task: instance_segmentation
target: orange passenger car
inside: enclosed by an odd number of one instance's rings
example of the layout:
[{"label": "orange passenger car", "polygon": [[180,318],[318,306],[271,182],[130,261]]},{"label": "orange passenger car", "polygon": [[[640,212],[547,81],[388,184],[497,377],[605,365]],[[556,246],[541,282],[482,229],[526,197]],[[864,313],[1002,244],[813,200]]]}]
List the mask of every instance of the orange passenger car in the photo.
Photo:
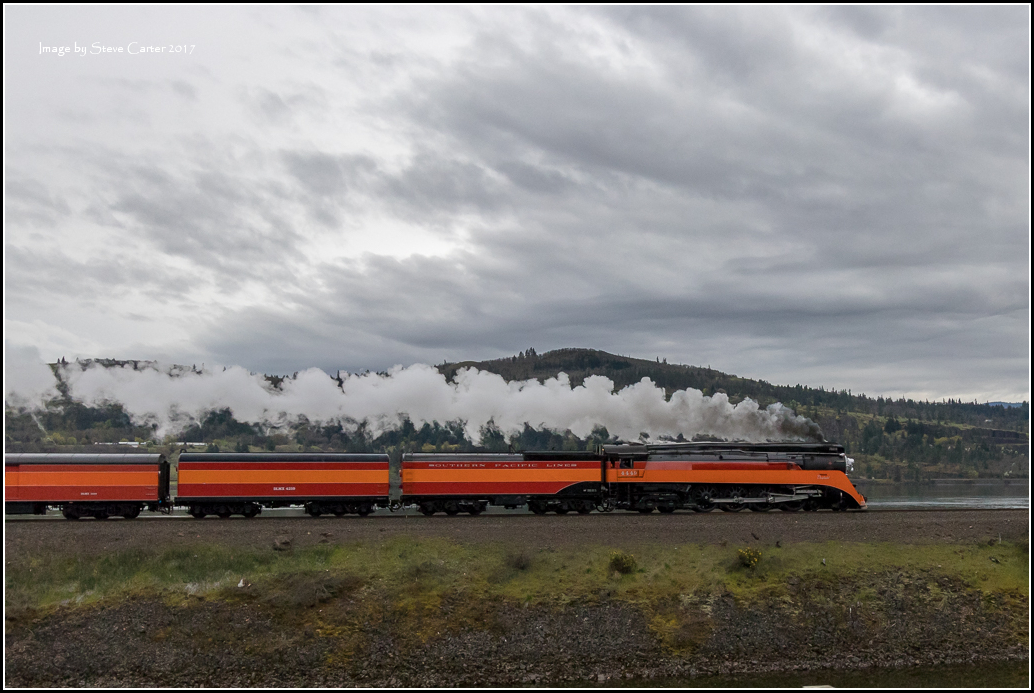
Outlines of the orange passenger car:
[{"label": "orange passenger car", "polygon": [[302,505],[310,515],[333,514],[340,516],[346,514],[368,515],[376,507],[389,505],[389,457],[383,454],[304,453],[185,453],[179,456],[176,505],[187,506],[191,515],[201,518],[207,515],[226,517],[236,514],[253,517],[264,507],[272,508]]},{"label": "orange passenger car", "polygon": [[403,455],[402,464],[403,503],[417,505],[424,514],[431,515],[439,511],[452,515],[462,512],[478,515],[490,504],[513,508],[527,504],[537,515],[548,511],[588,513],[598,505],[602,492],[600,458],[592,452],[560,452],[544,451],[515,454],[448,454],[436,453]]},{"label": "orange passenger car", "polygon": [[59,507],[66,518],[75,519],[85,516],[105,519],[111,516],[136,517],[145,507],[151,510],[167,510],[169,499],[169,464],[161,454],[92,454],[17,453],[5,455],[5,514],[45,514],[49,507]]}]

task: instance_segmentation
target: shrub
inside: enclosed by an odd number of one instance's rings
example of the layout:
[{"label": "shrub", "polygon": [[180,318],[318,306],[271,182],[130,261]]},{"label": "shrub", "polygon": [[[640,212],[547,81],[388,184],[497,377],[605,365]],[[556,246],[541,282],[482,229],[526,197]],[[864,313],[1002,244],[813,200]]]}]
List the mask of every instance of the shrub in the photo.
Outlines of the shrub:
[{"label": "shrub", "polygon": [[760,549],[748,548],[738,550],[739,563],[747,569],[754,569],[761,560],[762,555]]},{"label": "shrub", "polygon": [[637,563],[635,558],[630,554],[620,552],[616,552],[612,554],[610,562],[610,568],[615,571],[621,574],[629,574],[634,572],[637,568]]}]

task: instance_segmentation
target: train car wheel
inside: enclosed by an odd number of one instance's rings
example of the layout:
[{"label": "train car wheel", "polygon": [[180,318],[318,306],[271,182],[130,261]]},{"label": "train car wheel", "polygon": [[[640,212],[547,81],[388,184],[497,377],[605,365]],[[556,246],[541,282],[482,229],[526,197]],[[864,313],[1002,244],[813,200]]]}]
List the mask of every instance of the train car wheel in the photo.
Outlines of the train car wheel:
[{"label": "train car wheel", "polygon": [[541,504],[537,502],[529,503],[529,508],[534,514],[539,515],[544,515],[547,511],[545,507]]},{"label": "train car wheel", "polygon": [[95,513],[94,517],[98,520],[106,520],[110,517],[106,511],[100,511],[96,513]]},{"label": "train car wheel", "polygon": [[560,515],[564,515],[570,512],[570,508],[565,505],[555,508],[555,512]]},{"label": "train car wheel", "polygon": [[479,506],[474,506],[467,510],[470,515],[475,516],[479,515],[483,512],[483,508]]},{"label": "train car wheel", "polygon": [[63,516],[68,520],[79,520],[81,516],[80,515],[77,510],[69,507],[65,507],[62,511]]},{"label": "train car wheel", "polygon": [[430,503],[420,504],[419,508],[420,512],[426,516],[431,516],[435,514],[436,510],[433,504]]},{"label": "train car wheel", "polygon": [[258,514],[260,510],[258,506],[249,504],[245,509],[243,514],[245,518],[253,518]]},{"label": "train car wheel", "polygon": [[372,511],[372,507],[368,505],[364,505],[359,508],[358,514],[362,517],[368,516]]},{"label": "train car wheel", "polygon": [[138,517],[141,511],[140,507],[133,507],[133,508],[122,514],[123,518],[128,519],[134,519]]}]

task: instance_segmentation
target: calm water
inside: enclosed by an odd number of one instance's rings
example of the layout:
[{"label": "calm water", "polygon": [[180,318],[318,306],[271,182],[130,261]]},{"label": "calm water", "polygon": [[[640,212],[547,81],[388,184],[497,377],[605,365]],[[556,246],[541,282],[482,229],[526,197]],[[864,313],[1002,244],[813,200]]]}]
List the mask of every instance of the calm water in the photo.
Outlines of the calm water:
[{"label": "calm water", "polygon": [[777,674],[713,676],[671,680],[642,681],[630,680],[600,684],[605,686],[668,688],[793,688],[814,687],[855,688],[1015,688],[1028,689],[1030,678],[1030,660],[1008,662],[984,663],[973,665],[930,666],[899,668],[877,668],[860,671],[841,671],[833,670]]},{"label": "calm water", "polygon": [[932,483],[889,483],[868,481],[863,479],[852,479],[860,493],[865,496],[870,509],[1029,509],[1029,487],[1026,480],[1012,480],[1006,483],[1001,480],[936,480]]}]

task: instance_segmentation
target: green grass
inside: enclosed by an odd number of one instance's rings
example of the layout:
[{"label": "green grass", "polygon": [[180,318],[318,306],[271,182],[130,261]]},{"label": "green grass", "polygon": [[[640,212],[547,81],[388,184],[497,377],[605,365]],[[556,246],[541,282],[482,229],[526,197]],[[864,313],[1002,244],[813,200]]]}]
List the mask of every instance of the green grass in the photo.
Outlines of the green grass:
[{"label": "green grass", "polygon": [[397,537],[381,544],[325,545],[283,552],[202,545],[112,552],[97,556],[34,558],[24,563],[12,562],[6,570],[5,601],[8,607],[46,608],[62,604],[91,602],[140,594],[161,595],[168,599],[202,596],[220,598],[244,579],[255,584],[295,574],[346,575],[375,592],[395,595],[399,606],[420,609],[457,596],[474,601],[500,598],[514,602],[561,605],[575,601],[618,600],[635,604],[648,604],[695,594],[728,593],[744,601],[784,595],[789,579],[862,582],[886,571],[901,571],[918,576],[946,576],[963,581],[970,589],[1028,595],[1028,556],[1025,544],[905,545],[869,543],[792,544],[782,548],[761,546],[761,559],[754,568],[745,567],[738,556],[741,546],[644,546],[631,552],[636,567],[625,575],[614,569],[614,550],[601,546],[564,550],[515,550],[499,544],[461,545],[442,539],[418,540]]},{"label": "green grass", "polygon": [[[858,543],[793,544],[782,548],[760,546],[761,560],[745,564],[739,552],[747,546],[644,546],[632,551],[596,546],[565,550],[515,549],[502,544],[462,545],[443,539],[416,540],[402,537],[375,544],[320,545],[281,552],[202,545],[111,552],[100,556],[35,558],[7,564],[5,597],[7,626],[28,625],[41,615],[55,610],[118,607],[136,599],[163,601],[187,623],[198,608],[240,605],[267,614],[282,632],[307,632],[333,641],[329,664],[347,666],[369,647],[371,632],[390,632],[398,647],[406,650],[448,633],[483,631],[505,634],[515,608],[559,609],[571,604],[614,603],[639,610],[660,643],[674,653],[688,654],[708,639],[715,625],[711,610],[724,598],[782,609],[788,619],[806,618],[816,608],[846,623],[845,604],[860,608],[876,622],[889,603],[911,603],[920,614],[943,608],[954,593],[982,594],[988,608],[1009,613],[1016,640],[1027,636],[1014,615],[1027,613],[1028,559],[1026,544],[912,546]],[[178,637],[172,626],[159,637]],[[247,647],[266,646],[249,640]]]}]

